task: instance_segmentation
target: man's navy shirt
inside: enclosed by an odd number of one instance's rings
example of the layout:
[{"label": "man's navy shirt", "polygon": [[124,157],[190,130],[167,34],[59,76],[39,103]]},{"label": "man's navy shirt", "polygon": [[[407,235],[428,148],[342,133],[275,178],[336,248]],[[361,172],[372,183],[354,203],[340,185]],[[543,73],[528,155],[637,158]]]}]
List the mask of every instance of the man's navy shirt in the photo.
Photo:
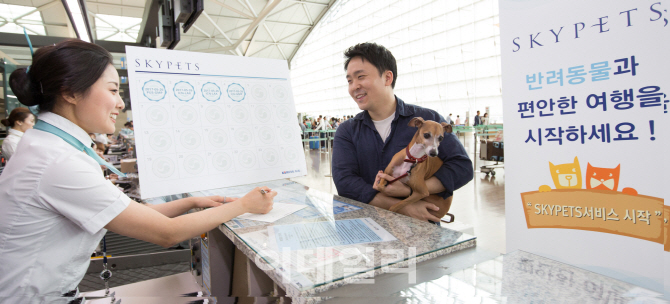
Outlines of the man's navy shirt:
[{"label": "man's navy shirt", "polygon": [[[372,186],[378,171],[385,169],[396,153],[408,146],[418,128],[408,126],[410,120],[415,117],[421,117],[425,120],[432,120],[438,122],[446,122],[444,118],[435,111],[414,105],[406,104],[400,99],[396,97],[396,109],[389,137],[383,142],[368,112],[364,111],[344,122],[339,126],[335,135],[333,150],[333,177],[339,195],[369,204],[378,192]],[[447,191],[439,194],[444,198],[452,196],[453,192],[473,179],[473,170],[472,163],[463,146],[454,134],[446,134],[438,149],[438,155],[445,164],[434,174],[441,182]]]}]

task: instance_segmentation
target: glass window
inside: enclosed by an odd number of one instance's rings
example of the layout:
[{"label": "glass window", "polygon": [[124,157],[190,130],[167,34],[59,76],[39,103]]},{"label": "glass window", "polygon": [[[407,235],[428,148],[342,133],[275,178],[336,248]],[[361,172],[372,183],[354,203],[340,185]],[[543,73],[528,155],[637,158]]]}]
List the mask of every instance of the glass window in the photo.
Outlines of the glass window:
[{"label": "glass window", "polygon": [[[31,35],[46,35],[45,30],[40,12],[36,11],[35,7],[6,4],[0,4],[0,32],[13,33],[23,33],[25,27],[28,34]],[[34,11],[33,14],[29,12]]]},{"label": "glass window", "polygon": [[119,16],[112,15],[96,14],[95,17],[95,28],[97,40],[119,41],[126,42],[135,42],[137,38],[142,18]]},{"label": "glass window", "polygon": [[477,110],[484,112],[486,107],[490,108],[490,123],[502,123],[502,102],[500,86],[500,53],[497,0],[426,1],[420,0],[384,0],[362,1],[343,0],[336,3],[316,27],[291,62],[291,76],[297,111],[312,114],[329,113],[333,114],[352,115],[360,111],[349,95],[344,70],[344,51],[349,47],[362,42],[375,42],[386,46],[396,57],[399,75],[395,90],[395,94],[407,102],[438,110],[443,116],[453,113],[453,117],[460,115],[463,121],[467,110],[473,118]]}]

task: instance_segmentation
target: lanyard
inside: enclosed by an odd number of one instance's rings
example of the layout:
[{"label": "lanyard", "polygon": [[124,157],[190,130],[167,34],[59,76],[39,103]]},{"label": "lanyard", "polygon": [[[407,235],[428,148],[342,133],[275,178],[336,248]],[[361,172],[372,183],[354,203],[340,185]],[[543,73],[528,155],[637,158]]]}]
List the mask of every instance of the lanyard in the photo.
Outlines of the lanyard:
[{"label": "lanyard", "polygon": [[112,165],[108,163],[97,155],[91,148],[86,146],[80,141],[73,136],[54,126],[42,120],[38,120],[33,128],[53,134],[59,137],[80,151],[84,151],[88,155],[94,159],[98,163],[106,167],[116,174],[121,177],[125,177],[126,175],[118,170]]}]

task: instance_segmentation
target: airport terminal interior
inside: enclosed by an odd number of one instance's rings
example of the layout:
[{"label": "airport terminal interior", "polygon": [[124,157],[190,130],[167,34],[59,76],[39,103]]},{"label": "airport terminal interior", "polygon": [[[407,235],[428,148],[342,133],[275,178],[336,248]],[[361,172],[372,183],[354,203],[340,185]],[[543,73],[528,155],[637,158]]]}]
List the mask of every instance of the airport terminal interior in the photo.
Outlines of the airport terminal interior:
[{"label": "airport terminal interior", "polygon": [[[96,44],[110,52],[119,79],[118,90],[124,106],[114,118],[114,134],[90,134],[106,178],[132,200],[149,206],[205,196],[242,197],[264,185],[277,192],[273,210],[264,216],[247,213],[189,239],[166,247],[108,231],[92,253],[81,282],[58,298],[66,303],[192,303],[626,303],[639,299],[663,302],[655,291],[526,251],[507,251],[503,104],[499,0],[0,0],[0,119],[9,123],[1,126],[2,156],[0,175],[14,174],[12,162],[22,150],[9,145],[14,135],[39,131],[19,129],[19,123],[9,122],[16,109],[28,108],[40,118],[39,107],[23,105],[10,85],[10,74],[33,65],[33,52],[73,38]],[[362,112],[351,89],[355,81],[345,66],[345,50],[363,42],[374,42],[390,51],[398,65],[392,92],[405,103],[433,110],[440,115],[439,132],[444,132],[453,148],[461,145],[470,165],[464,170],[445,158],[444,167],[455,175],[472,173],[472,179],[455,190],[446,215],[438,222],[418,219],[356,200],[366,195],[337,188],[341,174],[361,175],[367,160],[377,160],[343,139],[355,124],[372,127],[371,115]],[[432,164],[410,156],[410,146],[400,152],[409,164],[405,183],[414,177],[411,170]],[[4,288],[0,279],[0,303],[26,303]],[[371,182],[359,177],[348,185],[367,183],[360,191],[369,192]],[[344,161],[358,158],[353,168],[342,169]],[[191,208],[186,216],[210,210]],[[355,147],[351,150],[339,149],[338,144]]]}]

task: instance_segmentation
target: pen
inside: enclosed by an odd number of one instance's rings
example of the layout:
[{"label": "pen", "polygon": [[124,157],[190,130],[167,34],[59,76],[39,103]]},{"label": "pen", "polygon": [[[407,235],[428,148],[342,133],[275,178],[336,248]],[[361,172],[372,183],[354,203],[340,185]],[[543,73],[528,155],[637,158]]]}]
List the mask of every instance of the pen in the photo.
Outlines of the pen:
[{"label": "pen", "polygon": [[261,188],[260,193],[264,195],[265,193],[266,195],[266,192],[263,188],[262,190]]}]

